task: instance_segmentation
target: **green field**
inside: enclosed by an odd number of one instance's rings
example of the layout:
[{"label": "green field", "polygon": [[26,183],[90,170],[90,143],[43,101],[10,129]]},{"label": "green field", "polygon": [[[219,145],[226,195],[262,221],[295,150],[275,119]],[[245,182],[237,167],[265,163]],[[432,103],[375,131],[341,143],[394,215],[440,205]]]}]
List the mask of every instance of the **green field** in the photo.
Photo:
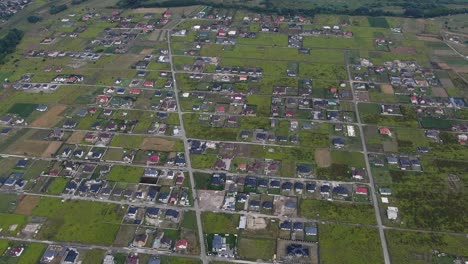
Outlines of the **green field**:
[{"label": "green field", "polygon": [[[12,214],[0,213],[0,229],[1,229],[12,234],[16,234],[16,232],[20,231],[23,226],[27,223],[27,217],[20,215]],[[10,232],[9,228],[17,224],[17,227],[12,229]]]},{"label": "green field", "polygon": [[33,216],[43,216],[48,218],[47,222],[40,228],[39,237],[43,239],[74,242],[87,243],[91,243],[108,245],[112,244],[118,231],[121,219],[125,210],[119,205],[85,201],[73,201],[61,202],[61,199],[42,197],[38,205],[33,211]]},{"label": "green field", "polygon": [[225,214],[221,213],[203,212],[202,215],[202,219],[203,229],[205,233],[210,234],[216,233],[221,234],[234,234],[237,232],[237,228],[239,221],[240,215]]},{"label": "green field", "polygon": [[26,248],[24,252],[21,256],[18,262],[18,264],[23,264],[38,263],[44,252],[47,247],[48,246],[44,244],[34,243],[33,244],[29,244]]},{"label": "green field", "polygon": [[367,227],[358,227],[338,225],[319,225],[319,247],[320,263],[326,264],[341,263],[351,264],[368,263],[384,263],[383,259],[382,248],[380,242],[379,234],[377,228]]},{"label": "green field", "polygon": [[217,159],[217,156],[215,155],[203,154],[193,154],[191,155],[192,167],[195,169],[208,169],[213,167]]},{"label": "green field", "polygon": [[66,186],[69,181],[69,179],[64,177],[57,177],[59,178],[54,178],[52,182],[47,189],[47,193],[54,194],[60,194],[64,190]]},{"label": "green field", "polygon": [[144,137],[142,136],[134,136],[118,134],[113,137],[111,142],[110,145],[112,146],[126,148],[140,148],[141,144],[143,143]]},{"label": "green field", "polygon": [[15,114],[23,118],[26,118],[36,109],[37,105],[38,104],[22,103],[15,103],[8,111],[8,113],[13,114]]},{"label": "green field", "polygon": [[107,179],[111,181],[121,182],[136,183],[140,182],[140,179],[144,172],[144,168],[140,167],[136,167],[120,165],[116,165],[111,167],[111,169],[108,175],[107,174]]},{"label": "green field", "polygon": [[408,231],[390,230],[386,230],[385,232],[392,263],[401,263],[422,264],[437,263],[433,254],[432,253],[434,250],[451,255],[458,256],[468,256],[468,249],[466,246],[468,243],[468,239],[463,236],[456,236],[437,234],[427,234]]},{"label": "green field", "polygon": [[261,259],[266,260],[271,260],[276,252],[276,241],[274,240],[262,239],[240,238],[238,245],[238,251],[241,258],[253,260]]},{"label": "green field", "polygon": [[300,214],[304,217],[315,219],[347,223],[366,224],[375,224],[375,216],[373,207],[370,205],[334,202],[318,200],[305,200],[307,199],[301,201],[300,206]]}]

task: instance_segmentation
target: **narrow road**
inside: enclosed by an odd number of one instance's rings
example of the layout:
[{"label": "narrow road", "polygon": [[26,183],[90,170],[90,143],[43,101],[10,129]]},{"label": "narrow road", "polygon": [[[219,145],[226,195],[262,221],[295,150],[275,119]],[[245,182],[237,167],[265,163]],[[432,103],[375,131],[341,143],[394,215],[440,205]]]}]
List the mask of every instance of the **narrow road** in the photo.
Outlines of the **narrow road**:
[{"label": "narrow road", "polygon": [[208,264],[209,262],[206,253],[205,241],[203,231],[201,217],[201,211],[199,207],[199,203],[197,197],[197,193],[195,187],[195,182],[191,162],[189,148],[189,144],[188,139],[186,135],[185,130],[183,119],[183,115],[179,98],[179,92],[176,77],[175,69],[173,61],[171,42],[171,37],[169,29],[167,32],[168,50],[168,55],[170,59],[171,72],[173,80],[173,86],[175,97],[177,104],[177,108],[179,119],[180,124],[179,129],[180,130],[179,135],[183,139],[184,143],[184,151],[186,162],[186,168],[188,172],[190,180],[191,186],[192,196],[193,194],[194,207],[196,215],[198,233],[200,249],[200,257],[203,263],[204,264]]},{"label": "narrow road", "polygon": [[357,125],[358,126],[362,144],[362,148],[365,160],[366,168],[369,179],[373,204],[379,232],[380,238],[385,264],[391,264],[391,262],[384,230],[384,226],[383,226],[378,202],[375,188],[374,181],[368,156],[368,153],[364,134],[363,125],[361,121],[358,104],[358,102],[355,98],[355,92],[353,86],[353,79],[351,73],[348,62],[348,61],[345,62],[347,63],[346,67],[353,96],[353,101],[355,108],[356,115]]}]

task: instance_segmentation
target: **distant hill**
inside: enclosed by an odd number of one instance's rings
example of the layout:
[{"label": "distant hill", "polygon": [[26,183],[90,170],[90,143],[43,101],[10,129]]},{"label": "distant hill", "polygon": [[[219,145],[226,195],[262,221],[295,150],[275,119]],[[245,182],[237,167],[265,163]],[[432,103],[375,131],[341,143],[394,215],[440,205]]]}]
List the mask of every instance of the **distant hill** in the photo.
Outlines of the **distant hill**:
[{"label": "distant hill", "polygon": [[383,16],[428,17],[433,17],[454,14],[468,13],[468,0],[427,0],[423,1],[405,0],[351,0],[347,1],[341,0],[244,0],[120,0],[119,7],[126,8],[149,7],[168,7],[197,5],[201,4],[221,8],[233,8],[237,9],[242,8],[258,12],[265,12],[283,14],[301,14],[305,15],[324,14],[367,15],[372,16]]}]

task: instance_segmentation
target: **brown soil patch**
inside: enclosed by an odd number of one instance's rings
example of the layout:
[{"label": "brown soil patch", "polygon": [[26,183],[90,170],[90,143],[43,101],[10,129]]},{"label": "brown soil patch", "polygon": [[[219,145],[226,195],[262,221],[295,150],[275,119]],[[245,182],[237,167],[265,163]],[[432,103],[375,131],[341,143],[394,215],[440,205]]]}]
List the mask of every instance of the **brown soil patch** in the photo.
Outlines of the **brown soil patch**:
[{"label": "brown soil patch", "polygon": [[65,105],[56,105],[50,109],[38,118],[31,123],[32,126],[42,127],[47,128],[51,127],[58,122],[60,118],[60,114],[67,108]]},{"label": "brown soil patch", "polygon": [[432,95],[438,97],[448,97],[448,95],[445,89],[441,87],[432,87]]},{"label": "brown soil patch", "polygon": [[15,211],[15,214],[27,215],[31,215],[34,209],[40,201],[40,196],[25,196],[20,202]]},{"label": "brown soil patch", "polygon": [[143,49],[140,53],[140,54],[145,55],[147,55],[152,54],[153,50],[154,49],[148,49],[150,48],[146,49]]},{"label": "brown soil patch", "polygon": [[443,63],[438,63],[438,66],[442,69],[446,70],[451,69],[448,65],[449,64]]},{"label": "brown soil patch", "polygon": [[173,150],[176,143],[175,141],[172,141],[161,138],[145,138],[142,143],[140,147],[141,149],[150,150],[167,151],[171,151]]},{"label": "brown soil patch", "polygon": [[81,143],[87,132],[85,131],[75,131],[68,139],[66,143],[69,144],[77,144]]},{"label": "brown soil patch", "polygon": [[22,155],[26,152],[26,155],[39,156],[41,156],[48,147],[50,142],[46,141],[38,140],[25,140],[23,141],[17,142],[13,144],[8,148],[7,152],[11,154]]},{"label": "brown soil patch", "polygon": [[315,152],[315,160],[319,168],[320,167],[329,167],[331,164],[331,155],[329,149],[322,148],[320,149],[316,149]]},{"label": "brown soil patch", "polygon": [[132,9],[133,13],[141,14],[152,13],[160,14],[164,13],[167,9],[168,8],[138,8],[136,9]]},{"label": "brown soil patch", "polygon": [[417,53],[415,49],[413,48],[406,47],[400,46],[396,46],[398,47],[392,47],[391,50],[393,52],[402,53],[411,54],[415,54]]},{"label": "brown soil patch", "polygon": [[47,148],[42,154],[42,157],[50,157],[55,154],[62,145],[64,143],[61,141],[54,141],[50,143]]},{"label": "brown soil patch", "polygon": [[423,36],[419,35],[421,36],[417,36],[418,40],[426,41],[435,42],[442,42],[441,39],[437,38],[438,37],[428,36]]},{"label": "brown soil patch", "polygon": [[389,94],[393,95],[394,94],[394,90],[392,86],[388,84],[383,84],[381,87],[382,92],[385,94]]}]

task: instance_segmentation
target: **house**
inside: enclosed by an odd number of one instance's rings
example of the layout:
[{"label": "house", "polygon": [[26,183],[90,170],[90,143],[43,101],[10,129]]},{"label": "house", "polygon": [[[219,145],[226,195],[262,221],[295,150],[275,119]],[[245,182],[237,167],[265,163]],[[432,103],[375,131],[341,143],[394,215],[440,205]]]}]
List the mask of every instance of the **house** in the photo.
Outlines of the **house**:
[{"label": "house", "polygon": [[137,234],[139,235],[135,235],[132,245],[132,246],[137,247],[144,247],[146,244],[148,237],[148,235],[146,234]]},{"label": "house", "polygon": [[226,242],[226,238],[217,234],[216,233],[213,237],[212,246],[212,251],[215,252],[225,251],[227,248]]},{"label": "house", "polygon": [[352,178],[359,180],[365,179],[364,178],[366,174],[366,171],[363,169],[356,169],[352,170]]},{"label": "house", "polygon": [[335,148],[341,148],[345,146],[345,140],[343,138],[335,137],[337,138],[333,138],[332,143]]},{"label": "house", "polygon": [[19,168],[25,168],[29,161],[26,159],[21,159],[23,160],[18,160],[17,164],[16,162],[16,167]]},{"label": "house", "polygon": [[138,209],[135,207],[132,206],[128,208],[127,213],[128,214],[126,214],[128,218],[133,219],[137,218],[136,217],[136,216]]},{"label": "house", "polygon": [[174,222],[178,222],[179,220],[180,213],[177,211],[173,209],[167,209],[165,213],[165,218],[170,220]]},{"label": "house", "polygon": [[389,188],[379,188],[379,193],[384,196],[388,196],[392,194],[392,190]]},{"label": "house", "polygon": [[316,226],[309,226],[305,227],[305,234],[309,236],[317,236],[318,232],[318,230]]},{"label": "house", "polygon": [[306,184],[306,191],[310,193],[314,193],[316,189],[316,184],[314,183],[309,183],[311,182],[307,183]]},{"label": "house", "polygon": [[249,204],[249,208],[252,210],[259,210],[260,208],[260,201],[258,200],[250,200]]},{"label": "house", "polygon": [[281,223],[280,224],[280,229],[283,230],[291,230],[292,228],[292,222],[285,220],[287,221],[285,221]]},{"label": "house", "polygon": [[383,128],[379,128],[379,134],[384,135],[392,136],[392,133],[389,128],[385,127],[381,127]]},{"label": "house", "polygon": [[36,107],[36,111],[44,112],[48,110],[48,106],[43,104],[41,104]]},{"label": "house", "polygon": [[368,189],[365,187],[357,187],[355,191],[356,194],[367,195],[368,193]]},{"label": "house", "polygon": [[[160,258],[159,258],[155,256],[151,256],[148,262],[148,264],[161,264],[161,262]],[[107,263],[102,263],[105,264]]]},{"label": "house", "polygon": [[391,165],[397,165],[398,163],[398,158],[396,157],[391,156],[387,157],[387,163]]},{"label": "house", "polygon": [[79,254],[80,253],[76,250],[72,248],[68,248],[67,251],[66,255],[62,262],[64,264],[74,264],[78,258]]},{"label": "house", "polygon": [[184,239],[180,240],[178,240],[175,244],[175,250],[179,251],[182,250],[186,250],[188,246],[188,241]]},{"label": "house", "polygon": [[293,230],[296,231],[303,231],[304,229],[304,223],[302,222],[294,222],[293,225]]},{"label": "house", "polygon": [[346,197],[348,197],[349,193],[348,189],[345,187],[340,185],[333,188],[333,193],[339,196]]},{"label": "house", "polygon": [[262,207],[267,210],[269,210],[273,209],[273,202],[271,201],[265,201],[262,203]]},{"label": "house", "polygon": [[158,170],[154,168],[145,168],[144,172],[144,176],[147,177],[157,177],[158,175]]},{"label": "house", "polygon": [[24,246],[20,245],[18,246],[16,246],[10,249],[9,254],[12,257],[17,257],[21,256],[24,251]]},{"label": "house", "polygon": [[321,194],[329,194],[331,189],[332,188],[328,185],[322,185],[321,184],[320,189]]},{"label": "house", "polygon": [[398,217],[398,208],[396,207],[388,207],[387,210],[387,216],[389,220],[396,220]]}]

